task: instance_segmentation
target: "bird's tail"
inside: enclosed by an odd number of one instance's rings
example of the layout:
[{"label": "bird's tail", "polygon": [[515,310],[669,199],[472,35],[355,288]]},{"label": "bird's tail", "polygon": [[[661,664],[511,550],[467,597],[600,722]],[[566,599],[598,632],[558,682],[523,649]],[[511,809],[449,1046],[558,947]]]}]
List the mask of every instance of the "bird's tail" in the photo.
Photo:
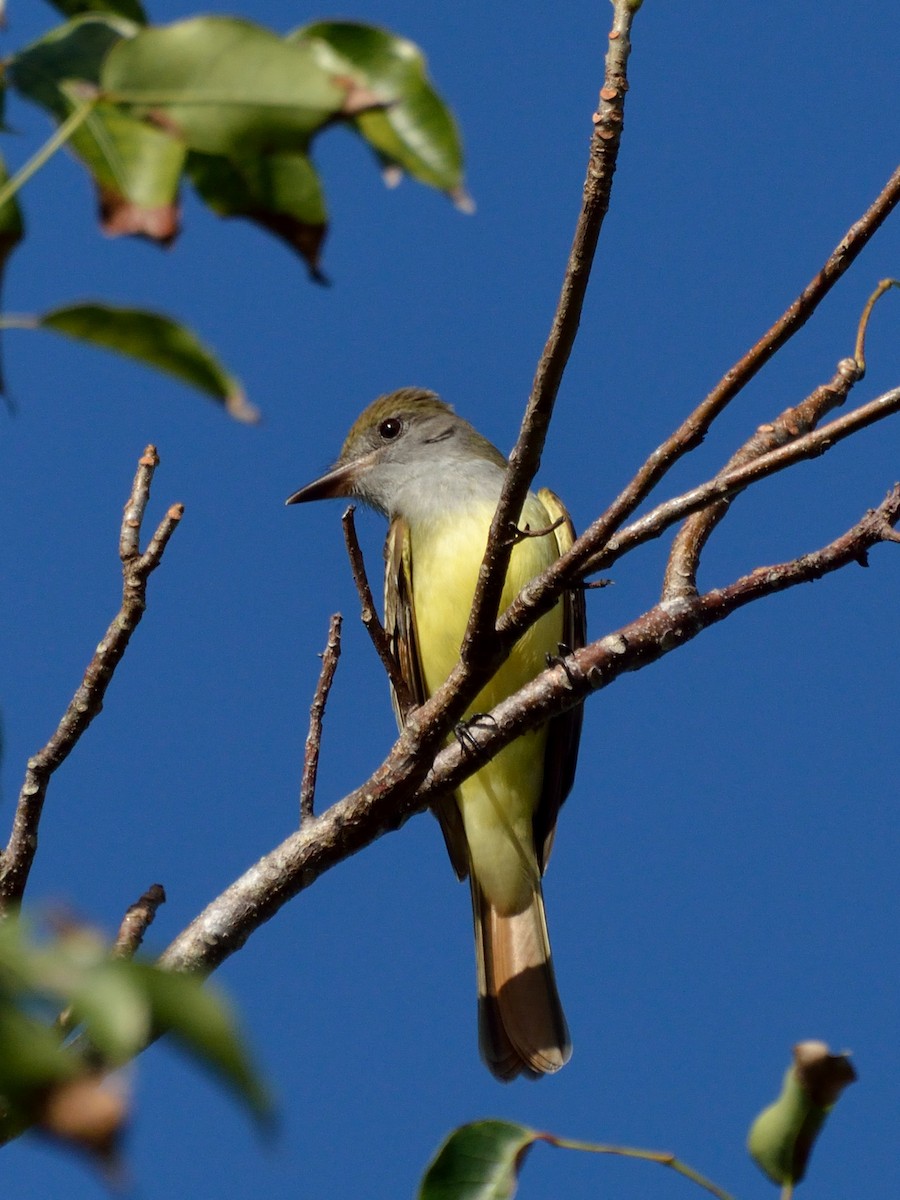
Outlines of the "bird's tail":
[{"label": "bird's tail", "polygon": [[529,904],[520,912],[510,915],[500,914],[489,902],[472,871],[471,880],[477,963],[480,1053],[494,1076],[507,1082],[521,1073],[533,1077],[557,1071],[571,1056],[571,1043],[554,976],[542,894],[537,881]]}]

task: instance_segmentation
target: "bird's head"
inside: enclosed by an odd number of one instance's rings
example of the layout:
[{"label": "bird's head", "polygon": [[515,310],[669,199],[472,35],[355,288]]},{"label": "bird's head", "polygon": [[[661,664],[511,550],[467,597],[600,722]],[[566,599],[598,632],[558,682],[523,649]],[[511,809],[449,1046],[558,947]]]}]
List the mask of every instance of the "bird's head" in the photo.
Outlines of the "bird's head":
[{"label": "bird's head", "polygon": [[287,498],[287,505],[335,497],[356,497],[391,517],[409,510],[411,502],[486,463],[493,469],[505,470],[506,462],[500,452],[433,392],[417,388],[407,388],[379,397],[366,408],[351,427],[333,469]]}]

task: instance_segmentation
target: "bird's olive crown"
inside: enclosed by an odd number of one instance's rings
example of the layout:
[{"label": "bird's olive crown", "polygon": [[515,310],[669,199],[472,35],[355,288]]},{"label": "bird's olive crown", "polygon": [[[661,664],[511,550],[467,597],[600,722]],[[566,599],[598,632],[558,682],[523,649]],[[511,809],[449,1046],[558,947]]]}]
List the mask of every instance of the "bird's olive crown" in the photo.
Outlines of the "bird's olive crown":
[{"label": "bird's olive crown", "polygon": [[343,445],[338,463],[345,464],[359,459],[370,452],[395,445],[398,459],[412,453],[421,461],[422,451],[428,447],[438,447],[488,459],[503,469],[507,463],[499,451],[432,391],[418,388],[404,388],[378,398],[367,407],[353,425]]}]

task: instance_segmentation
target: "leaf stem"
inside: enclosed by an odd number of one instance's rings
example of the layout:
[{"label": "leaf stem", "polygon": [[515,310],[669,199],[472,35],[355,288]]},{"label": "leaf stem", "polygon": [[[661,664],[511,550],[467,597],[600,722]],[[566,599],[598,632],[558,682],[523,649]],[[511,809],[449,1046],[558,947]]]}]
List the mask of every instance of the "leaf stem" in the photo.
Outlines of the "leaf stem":
[{"label": "leaf stem", "polygon": [[0,330],[13,329],[25,329],[36,330],[41,326],[38,317],[27,314],[6,314],[0,316]]},{"label": "leaf stem", "polygon": [[602,1144],[597,1144],[557,1137],[552,1135],[544,1135],[545,1139],[557,1147],[594,1153],[612,1155],[657,1163],[670,1168],[709,1192],[719,1200],[733,1200],[732,1196],[710,1180],[686,1164],[677,1159],[674,1154],[669,1152]]},{"label": "leaf stem", "polygon": [[97,97],[91,96],[79,104],[59,126],[54,133],[44,144],[0,190],[0,209],[8,202],[20,189],[50,158],[60,148],[66,143],[86,119],[97,103]]}]

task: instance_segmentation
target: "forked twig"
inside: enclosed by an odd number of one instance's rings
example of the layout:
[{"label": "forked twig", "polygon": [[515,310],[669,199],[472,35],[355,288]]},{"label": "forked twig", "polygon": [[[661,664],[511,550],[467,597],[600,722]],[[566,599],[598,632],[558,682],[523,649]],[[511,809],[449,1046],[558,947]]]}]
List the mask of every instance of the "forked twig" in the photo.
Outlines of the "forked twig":
[{"label": "forked twig", "polygon": [[742,358],[730,368],[706,398],[648,458],[608,508],[578,538],[570,551],[533,582],[499,619],[496,627],[509,633],[548,610],[563,590],[620,555],[611,553],[613,535],[679,459],[703,440],[714,419],[785,343],[807,322],[825,297],[900,201],[900,167],[896,169],[867,211],[849,229],[824,264],[796,300]]},{"label": "forked twig", "polygon": [[155,446],[149,445],[141,458],[124,512],[120,535],[119,549],[123,570],[123,593],[121,606],[96,650],[85,672],[81,683],[48,743],[28,761],[25,778],[18,799],[11,836],[0,860],[0,910],[22,900],[37,848],[39,823],[50,778],[72,751],[80,738],[101,709],[108,685],[146,608],[147,579],[160,563],[167,544],[183,513],[182,504],[170,506],[143,555],[139,548],[141,526],[149,496],[152,478],[159,461]]},{"label": "forked twig", "polygon": [[[786,444],[813,430],[828,413],[843,403],[853,387],[865,374],[864,344],[868,322],[876,302],[893,285],[893,281],[886,280],[881,282],[865,306],[858,324],[854,356],[840,360],[832,380],[817,388],[802,402],[788,409],[772,422],[763,425],[732,456],[723,469],[723,474],[763,456],[771,450]],[[665,573],[662,594],[664,598],[672,599],[697,593],[696,581],[701,553],[716,526],[726,515],[736,492],[732,492],[727,499],[718,502],[689,518],[680,529],[673,542]]]},{"label": "forked twig", "polygon": [[538,616],[550,609],[564,589],[579,585],[582,576],[606,568],[636,547],[656,538],[679,521],[719,500],[726,499],[749,485],[789,467],[802,460],[820,456],[842,441],[863,429],[900,411],[900,388],[895,388],[797,439],[727,471],[684,493],[661,503],[608,539],[603,549],[591,557],[586,556],[586,549],[593,542],[589,532],[577,539],[572,548],[525,588],[497,623],[498,635],[504,645],[513,643]]}]

